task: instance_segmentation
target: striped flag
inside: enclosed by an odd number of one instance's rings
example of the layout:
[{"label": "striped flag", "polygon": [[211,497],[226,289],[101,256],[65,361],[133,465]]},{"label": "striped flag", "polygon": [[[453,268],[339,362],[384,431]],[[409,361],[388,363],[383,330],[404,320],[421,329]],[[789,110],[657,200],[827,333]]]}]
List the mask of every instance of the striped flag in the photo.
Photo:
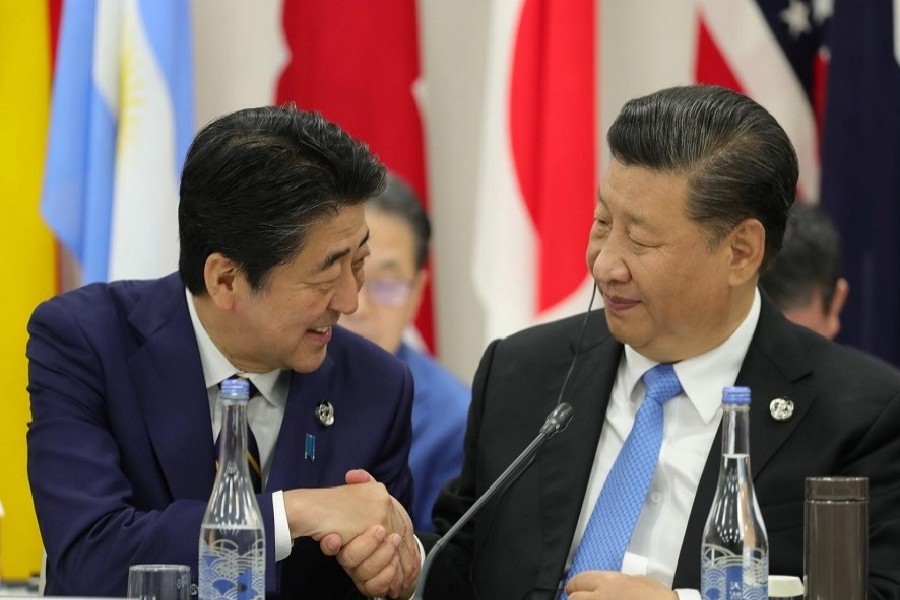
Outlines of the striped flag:
[{"label": "striped flag", "polygon": [[827,58],[827,52],[822,45],[822,37],[831,15],[830,3],[824,2],[810,4],[801,0],[736,0],[725,2],[714,0],[700,0],[697,47],[696,82],[722,85],[743,92],[767,108],[786,131],[797,151],[800,169],[799,190],[802,196],[817,202],[819,198],[820,169],[819,138],[816,115],[822,108],[822,95],[825,83],[823,65]]},{"label": "striped flag", "polygon": [[897,245],[900,238],[900,167],[900,0],[865,2],[810,2],[806,0],[736,0],[725,3],[714,0],[699,0],[699,21],[697,45],[696,81],[724,85],[743,91],[768,108],[785,128],[795,146],[800,160],[799,198],[821,204],[841,232],[844,274],[851,288],[842,316],[842,328],[837,340],[867,351],[900,366],[900,288],[896,276],[900,261]]},{"label": "striped flag", "polygon": [[193,133],[193,100],[189,4],[178,0],[86,0],[64,4],[52,103],[51,128],[44,180],[42,211],[46,220],[80,264],[83,282],[161,276],[176,269],[178,253],[177,230],[178,185],[182,163]]},{"label": "striped flag", "polygon": [[593,0],[522,0],[494,3],[490,27],[485,108],[479,178],[473,268],[474,283],[485,313],[485,341],[500,337],[528,325],[584,309],[593,283],[584,258],[597,187],[595,57],[595,4]]},{"label": "striped flag", "polygon": [[[352,135],[368,144],[387,167],[407,181],[420,198],[427,204],[427,189],[422,120],[417,96],[421,93],[416,0],[382,0],[362,3],[357,0],[296,0],[283,4],[283,32],[291,57],[277,85],[277,102],[293,101],[301,108],[318,111]],[[433,350],[435,345],[431,290],[429,286],[416,319],[416,325],[425,343]]]}]

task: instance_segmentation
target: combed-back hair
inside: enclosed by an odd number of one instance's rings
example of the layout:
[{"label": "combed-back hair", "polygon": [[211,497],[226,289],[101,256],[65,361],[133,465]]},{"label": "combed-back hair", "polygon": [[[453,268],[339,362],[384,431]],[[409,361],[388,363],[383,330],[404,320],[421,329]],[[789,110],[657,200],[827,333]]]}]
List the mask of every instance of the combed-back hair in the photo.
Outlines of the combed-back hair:
[{"label": "combed-back hair", "polygon": [[204,267],[208,255],[218,252],[235,261],[254,290],[264,289],[273,268],[288,263],[303,249],[311,226],[337,215],[342,208],[364,202],[382,191],[385,184],[385,168],[367,147],[316,113],[302,111],[291,105],[243,109],[216,119],[201,129],[190,146],[181,178],[179,213],[180,254],[179,271],[187,288],[195,295],[205,294]]},{"label": "combed-back hair", "polygon": [[687,216],[704,227],[710,234],[708,245],[714,249],[736,225],[748,218],[758,219],[765,228],[766,244],[761,270],[768,268],[781,246],[788,212],[794,200],[798,175],[797,157],[789,138],[774,118],[760,105],[744,95],[719,86],[693,85],[669,88],[629,101],[608,131],[607,139],[613,158],[624,164],[686,175],[689,189],[686,207]]}]

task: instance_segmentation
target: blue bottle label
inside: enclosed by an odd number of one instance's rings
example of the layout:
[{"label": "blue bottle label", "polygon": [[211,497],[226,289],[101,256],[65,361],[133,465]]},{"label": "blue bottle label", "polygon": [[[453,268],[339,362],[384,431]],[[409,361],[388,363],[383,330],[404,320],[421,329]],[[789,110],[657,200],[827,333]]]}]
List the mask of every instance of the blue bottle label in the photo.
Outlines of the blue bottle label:
[{"label": "blue bottle label", "polygon": [[701,567],[701,592],[703,600],[768,600],[768,588],[767,584],[768,568],[767,560],[758,558],[745,559],[739,555],[732,555],[711,557],[704,555]]},{"label": "blue bottle label", "polygon": [[200,600],[262,600],[265,596],[264,564],[265,558],[264,542],[260,538],[242,549],[232,539],[219,539],[209,545],[201,538],[198,576],[199,584],[198,595]]}]

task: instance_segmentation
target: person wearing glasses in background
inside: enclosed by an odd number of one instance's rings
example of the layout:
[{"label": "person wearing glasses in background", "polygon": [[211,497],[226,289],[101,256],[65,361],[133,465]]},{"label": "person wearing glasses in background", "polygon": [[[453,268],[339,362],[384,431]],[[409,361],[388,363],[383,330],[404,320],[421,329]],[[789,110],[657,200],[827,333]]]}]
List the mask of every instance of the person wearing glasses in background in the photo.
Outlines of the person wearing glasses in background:
[{"label": "person wearing glasses in background", "polygon": [[420,201],[406,183],[388,173],[386,190],[366,205],[366,220],[370,231],[369,246],[371,252],[366,265],[366,280],[360,294],[358,311],[341,316],[340,324],[374,342],[406,363],[411,370],[414,386],[412,421],[413,438],[409,458],[413,479],[413,505],[411,516],[417,531],[434,531],[431,514],[435,499],[444,483],[458,474],[463,459],[463,444],[470,393],[468,387],[430,357],[404,341],[404,333],[412,323],[421,304],[428,277],[426,266],[432,227]]}]

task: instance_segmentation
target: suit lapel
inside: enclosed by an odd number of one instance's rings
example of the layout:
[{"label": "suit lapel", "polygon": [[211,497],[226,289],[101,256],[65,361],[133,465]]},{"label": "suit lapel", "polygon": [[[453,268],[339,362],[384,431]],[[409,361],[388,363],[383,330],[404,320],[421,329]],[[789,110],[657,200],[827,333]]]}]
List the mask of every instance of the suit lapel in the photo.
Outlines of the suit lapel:
[{"label": "suit lapel", "polygon": [[[760,318],[751,343],[735,384],[750,387],[752,395],[750,423],[751,468],[755,479],[794,431],[816,400],[810,395],[798,393],[804,379],[812,373],[812,368],[804,358],[804,354],[795,337],[791,333],[791,327],[773,304],[763,295]],[[698,486],[675,576],[674,587],[695,587],[699,581],[699,561],[702,532],[716,490],[721,452],[721,425],[717,432]],[[790,398],[794,403],[793,417],[786,421],[776,421],[771,417],[769,404],[774,398]]]},{"label": "suit lapel", "polygon": [[[331,396],[329,382],[334,369],[333,359],[327,354],[326,359],[318,369],[311,373],[292,373],[285,413],[273,453],[272,463],[266,489],[271,490],[320,487],[335,483],[321,481],[324,461],[320,458],[330,456],[333,450],[333,427],[325,427],[315,418],[315,406],[324,399],[336,404]],[[306,451],[307,435],[314,437],[315,454],[307,456]],[[339,404],[335,409],[340,410]]]},{"label": "suit lapel", "polygon": [[[575,410],[568,429],[549,441],[539,455],[536,466],[540,471],[541,516],[543,541],[541,551],[543,555],[536,583],[538,588],[555,589],[561,577],[580,513],[600,433],[622,352],[622,345],[613,339],[606,328],[602,312],[592,313],[593,322],[571,375],[563,400],[570,403]],[[562,381],[576,352],[577,336],[572,340],[571,354],[561,357],[554,365],[553,374],[543,396],[554,401],[546,406],[548,414],[559,393]]]},{"label": "suit lapel", "polygon": [[128,320],[145,338],[145,342],[128,361],[131,376],[134,382],[140,408],[154,452],[173,498],[208,498],[215,475],[214,454],[209,406],[196,339],[187,306],[183,284],[177,274],[164,278],[133,308]]}]

